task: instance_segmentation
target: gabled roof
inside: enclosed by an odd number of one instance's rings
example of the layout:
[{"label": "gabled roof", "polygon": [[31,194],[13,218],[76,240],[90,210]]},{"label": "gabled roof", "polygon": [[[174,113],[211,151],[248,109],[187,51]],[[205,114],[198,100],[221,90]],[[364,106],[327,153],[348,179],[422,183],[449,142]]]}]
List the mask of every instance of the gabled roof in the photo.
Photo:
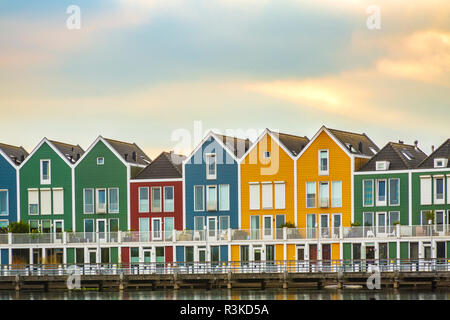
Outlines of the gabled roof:
[{"label": "gabled roof", "polygon": [[447,159],[449,159],[448,163],[447,164],[447,168],[450,168],[450,143],[450,139],[447,139],[445,142],[432,153],[417,166],[418,169],[434,168],[434,159],[442,158]]},{"label": "gabled roof", "polygon": [[19,147],[6,144],[0,143],[0,149],[4,154],[10,161],[10,162],[16,166],[19,166],[25,159],[28,155],[28,152],[21,146]]},{"label": "gabled roof", "polygon": [[376,144],[364,133],[360,134],[356,133],[339,130],[327,128],[329,132],[330,132],[334,135],[336,139],[340,141],[343,146],[347,148],[347,149],[351,154],[363,156],[368,156],[372,157],[380,150]]},{"label": "gabled roof", "polygon": [[111,139],[104,138],[104,140],[108,142],[113,149],[121,156],[124,161],[132,165],[146,166],[151,163],[151,159],[134,143],[130,143]]},{"label": "gabled roof", "polygon": [[414,145],[408,145],[401,143],[389,142],[373,157],[364,165],[357,171],[376,171],[376,161],[390,161],[389,170],[406,170],[415,168],[418,164],[424,160],[427,156],[426,154]]},{"label": "gabled roof", "polygon": [[250,140],[248,139],[242,139],[234,137],[216,134],[215,135],[216,137],[222,140],[223,144],[239,159],[240,158],[246,153],[249,148],[251,144]]},{"label": "gabled roof", "polygon": [[84,150],[78,145],[73,145],[65,143],[52,140],[48,140],[49,142],[53,144],[55,148],[56,148],[72,163],[76,163],[84,153]]},{"label": "gabled roof", "polygon": [[135,180],[144,179],[159,179],[178,178],[182,178],[182,162],[186,157],[183,155],[179,155],[172,152],[163,152],[158,156],[145,168],[134,178]]},{"label": "gabled roof", "polygon": [[274,134],[278,135],[278,138],[281,143],[289,150],[294,157],[298,155],[304,147],[308,144],[309,140],[306,136],[302,137],[289,134],[281,133],[276,133],[272,132],[272,134]]}]

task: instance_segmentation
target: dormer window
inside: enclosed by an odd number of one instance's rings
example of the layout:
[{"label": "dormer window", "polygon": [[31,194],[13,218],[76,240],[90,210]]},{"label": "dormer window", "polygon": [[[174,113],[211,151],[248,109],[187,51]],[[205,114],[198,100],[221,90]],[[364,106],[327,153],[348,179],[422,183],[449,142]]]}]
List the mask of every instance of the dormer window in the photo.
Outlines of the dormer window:
[{"label": "dormer window", "polygon": [[265,151],[264,154],[264,159],[270,159],[270,151]]},{"label": "dormer window", "polygon": [[217,173],[216,154],[207,154],[206,157],[206,178],[209,179],[216,179]]},{"label": "dormer window", "polygon": [[388,161],[377,161],[376,164],[376,171],[384,171],[389,169],[390,162]]},{"label": "dormer window", "polygon": [[373,147],[369,147],[370,150],[374,155],[378,153],[377,152]]},{"label": "dormer window", "polygon": [[448,159],[444,158],[438,158],[434,159],[434,167],[437,168],[446,168],[448,164]]},{"label": "dormer window", "polygon": [[103,165],[104,163],[104,158],[102,157],[98,157],[97,160],[97,165]]},{"label": "dormer window", "polygon": [[40,180],[41,184],[51,184],[51,161],[49,160],[41,160],[40,163]]}]

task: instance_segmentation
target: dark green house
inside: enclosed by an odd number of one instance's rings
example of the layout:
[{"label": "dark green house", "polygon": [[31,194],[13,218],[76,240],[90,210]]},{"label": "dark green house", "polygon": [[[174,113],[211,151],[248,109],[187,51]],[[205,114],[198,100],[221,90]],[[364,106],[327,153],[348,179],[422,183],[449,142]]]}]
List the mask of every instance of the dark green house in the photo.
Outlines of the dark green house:
[{"label": "dark green house", "polygon": [[31,232],[52,233],[59,233],[73,230],[73,225],[74,221],[72,201],[73,170],[74,166],[84,153],[83,149],[78,145],[73,145],[50,140],[44,138],[26,159],[22,163],[19,168],[20,209],[19,216],[21,221],[27,221],[30,225]]}]

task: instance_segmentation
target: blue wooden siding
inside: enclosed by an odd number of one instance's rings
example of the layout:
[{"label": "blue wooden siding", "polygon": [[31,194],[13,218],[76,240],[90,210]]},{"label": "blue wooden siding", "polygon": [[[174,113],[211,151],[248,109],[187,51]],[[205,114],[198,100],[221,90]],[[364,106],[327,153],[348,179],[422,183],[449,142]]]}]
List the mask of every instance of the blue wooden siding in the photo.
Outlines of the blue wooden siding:
[{"label": "blue wooden siding", "polygon": [[[238,228],[238,164],[233,158],[214,138],[209,137],[185,165],[185,179],[186,229],[189,230],[194,230],[194,216],[203,216],[206,226],[206,217],[211,216],[217,216],[217,220],[221,216],[230,216],[230,228]],[[230,210],[224,211],[219,211],[219,202],[217,206],[217,211],[206,211],[206,185],[217,185],[217,199],[219,199],[219,184],[228,184],[230,195]],[[206,179],[206,165],[204,155],[210,153],[215,153],[217,161],[216,180]],[[194,186],[199,185],[204,186],[204,211],[194,211]]]},{"label": "blue wooden siding", "polygon": [[220,248],[220,260],[223,262],[228,262],[228,246],[226,245],[221,245]]},{"label": "blue wooden siding", "polygon": [[176,246],[176,262],[184,262],[184,246]]},{"label": "blue wooden siding", "polygon": [[9,264],[9,254],[8,249],[1,249],[0,262],[2,264]]},{"label": "blue wooden siding", "polygon": [[0,215],[0,219],[3,220],[9,219],[9,222],[13,222],[17,221],[17,176],[16,169],[0,154],[0,190],[4,190],[4,189],[8,190],[8,199],[9,215]]}]

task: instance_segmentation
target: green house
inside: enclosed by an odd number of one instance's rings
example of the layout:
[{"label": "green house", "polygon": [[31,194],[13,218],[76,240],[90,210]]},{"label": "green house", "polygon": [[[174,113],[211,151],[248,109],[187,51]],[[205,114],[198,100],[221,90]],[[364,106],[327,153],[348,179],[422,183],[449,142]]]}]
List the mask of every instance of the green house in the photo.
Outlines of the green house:
[{"label": "green house", "polygon": [[390,142],[354,174],[354,202],[355,206],[354,217],[354,221],[365,227],[373,227],[372,233],[380,235],[394,232],[394,225],[398,223],[402,225],[409,225],[413,222],[411,218],[412,212],[410,202],[410,185],[412,170],[428,156],[415,145],[407,145],[400,141],[399,143]]},{"label": "green house", "polygon": [[75,180],[75,212],[76,222],[75,231],[80,232],[99,232],[100,237],[105,236],[103,232],[125,231],[129,229],[130,222],[129,211],[129,180],[132,178],[151,162],[150,158],[135,144],[104,138],[99,136],[77,163],[74,168]]},{"label": "green house", "polygon": [[19,220],[26,221],[30,224],[30,232],[53,233],[59,233],[72,230],[74,221],[72,201],[73,171],[74,166],[84,153],[83,149],[78,145],[73,145],[46,139],[45,137],[22,163],[19,168],[19,178],[20,202]]},{"label": "green house", "polygon": [[426,213],[428,211],[434,212],[434,223],[437,232],[443,234],[447,230],[450,223],[450,139],[448,139],[428,157],[419,164],[412,174],[412,221],[414,225],[428,225]]}]

